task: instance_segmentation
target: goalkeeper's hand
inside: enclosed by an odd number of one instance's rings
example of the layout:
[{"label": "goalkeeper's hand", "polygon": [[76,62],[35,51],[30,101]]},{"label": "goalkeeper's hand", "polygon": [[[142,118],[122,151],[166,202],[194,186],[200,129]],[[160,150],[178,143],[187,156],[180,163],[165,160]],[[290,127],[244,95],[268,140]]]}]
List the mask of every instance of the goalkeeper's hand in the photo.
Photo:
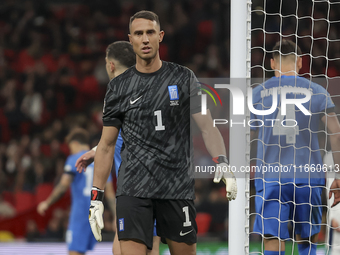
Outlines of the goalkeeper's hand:
[{"label": "goalkeeper's hand", "polygon": [[92,232],[96,240],[100,242],[102,239],[101,231],[104,227],[103,218],[104,207],[102,202],[104,195],[104,191],[99,189],[95,187],[93,187],[91,193],[91,203],[89,211],[89,221]]},{"label": "goalkeeper's hand", "polygon": [[221,179],[222,179],[226,186],[226,196],[229,201],[232,200],[236,199],[237,193],[237,184],[236,179],[234,173],[230,171],[230,168],[226,156],[220,156],[213,158],[213,160],[216,164],[217,162],[216,167],[215,176],[213,181],[216,183],[219,183]]}]

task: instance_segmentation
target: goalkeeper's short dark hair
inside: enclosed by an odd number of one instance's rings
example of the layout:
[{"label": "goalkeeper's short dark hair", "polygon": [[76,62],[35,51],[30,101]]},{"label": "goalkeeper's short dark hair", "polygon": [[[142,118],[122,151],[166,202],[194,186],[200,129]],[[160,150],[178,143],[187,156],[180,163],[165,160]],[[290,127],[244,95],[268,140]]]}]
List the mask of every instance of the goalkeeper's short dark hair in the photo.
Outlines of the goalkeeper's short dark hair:
[{"label": "goalkeeper's short dark hair", "polygon": [[130,30],[132,22],[136,19],[140,18],[149,20],[154,21],[156,21],[157,25],[161,26],[160,25],[160,23],[159,18],[157,14],[151,11],[143,10],[142,10],[138,12],[134,14],[134,15],[130,17],[129,28]]},{"label": "goalkeeper's short dark hair", "polygon": [[108,59],[114,59],[118,61],[122,66],[124,66],[128,68],[136,64],[136,54],[134,53],[132,45],[129,42],[125,41],[118,41],[116,42],[112,43],[107,47],[106,51],[106,55]]},{"label": "goalkeeper's short dark hair", "polygon": [[294,54],[296,57],[296,54],[299,58],[302,54],[302,52],[299,46],[291,40],[283,39],[282,41],[278,41],[273,48],[272,58],[276,58],[280,56],[283,57],[289,56]]},{"label": "goalkeeper's short dark hair", "polygon": [[77,128],[72,129],[65,139],[67,144],[69,144],[73,141],[77,141],[78,142],[81,144],[88,145],[89,143],[89,134],[85,129],[77,127]]}]

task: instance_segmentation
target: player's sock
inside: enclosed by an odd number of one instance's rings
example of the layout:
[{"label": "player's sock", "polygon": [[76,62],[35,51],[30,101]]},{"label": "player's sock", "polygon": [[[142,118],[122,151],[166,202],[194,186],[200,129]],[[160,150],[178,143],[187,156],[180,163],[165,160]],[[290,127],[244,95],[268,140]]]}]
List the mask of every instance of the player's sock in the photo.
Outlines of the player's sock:
[{"label": "player's sock", "polygon": [[285,255],[285,251],[269,251],[265,250],[264,253],[264,255]]},{"label": "player's sock", "polygon": [[316,244],[304,243],[300,244],[298,244],[298,247],[299,255],[316,255],[316,246],[317,248]]}]

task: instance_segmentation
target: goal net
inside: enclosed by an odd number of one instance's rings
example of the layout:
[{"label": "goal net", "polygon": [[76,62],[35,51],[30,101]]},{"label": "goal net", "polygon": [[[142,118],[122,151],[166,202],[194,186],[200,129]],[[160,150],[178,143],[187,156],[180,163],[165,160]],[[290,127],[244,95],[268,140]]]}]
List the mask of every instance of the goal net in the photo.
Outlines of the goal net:
[{"label": "goal net", "polygon": [[[340,105],[340,2],[331,0],[290,0],[252,0],[251,56],[251,85],[253,89],[253,103],[261,110],[269,110],[268,97],[272,99],[275,94],[271,86],[276,82],[282,86],[299,86],[301,82],[312,94],[311,99],[302,105],[312,114],[302,116],[300,108],[293,104],[286,104],[286,115],[280,115],[283,109],[282,98],[282,90],[278,91],[277,107],[271,116],[255,116],[259,121],[251,127],[253,137],[250,141],[251,150],[250,159],[251,170],[250,179],[250,199],[249,226],[250,254],[263,254],[269,243],[281,251],[286,250],[285,254],[298,254],[299,247],[305,251],[301,254],[340,254],[340,210],[330,207],[328,196],[332,175],[335,169],[331,153],[327,153],[331,148],[331,139],[336,135],[326,131],[330,112],[337,112]],[[287,54],[283,46],[284,39],[296,43],[293,54]],[[307,97],[306,93],[295,92],[285,94],[287,98],[296,99]],[[299,76],[307,80],[302,80],[291,73],[291,60],[296,64]],[[254,89],[261,87],[257,101],[255,103]],[[275,66],[271,60],[274,52],[278,52]],[[269,85],[268,80],[275,75],[279,77]],[[272,49],[278,41],[279,45],[276,51]],[[277,68],[276,74],[271,67]],[[294,59],[286,60],[292,55]],[[301,53],[297,50],[301,47]]]}]

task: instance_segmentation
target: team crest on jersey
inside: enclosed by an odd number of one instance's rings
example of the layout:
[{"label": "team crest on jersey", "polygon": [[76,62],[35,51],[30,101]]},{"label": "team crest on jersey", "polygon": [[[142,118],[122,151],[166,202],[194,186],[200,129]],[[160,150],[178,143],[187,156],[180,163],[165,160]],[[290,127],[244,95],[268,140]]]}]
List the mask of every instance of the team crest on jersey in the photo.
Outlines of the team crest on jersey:
[{"label": "team crest on jersey", "polygon": [[119,231],[124,231],[124,218],[120,218],[119,221]]},{"label": "team crest on jersey", "polygon": [[168,87],[169,94],[170,100],[170,106],[174,106],[179,105],[179,95],[177,85],[171,85],[169,86]]}]

